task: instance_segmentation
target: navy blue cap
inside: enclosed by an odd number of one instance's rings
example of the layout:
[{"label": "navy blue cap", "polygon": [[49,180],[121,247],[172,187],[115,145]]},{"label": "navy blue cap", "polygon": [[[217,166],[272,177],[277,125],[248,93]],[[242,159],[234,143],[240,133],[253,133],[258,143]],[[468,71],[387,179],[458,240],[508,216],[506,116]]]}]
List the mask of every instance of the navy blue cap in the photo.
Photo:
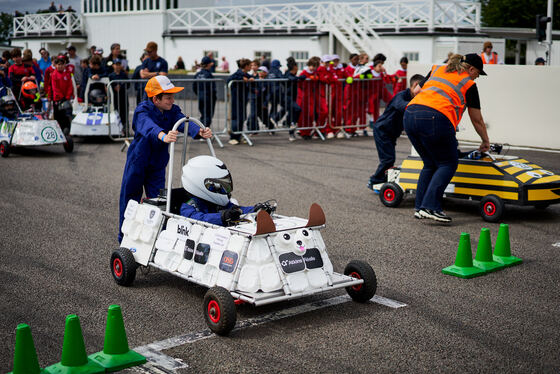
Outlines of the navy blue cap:
[{"label": "navy blue cap", "polygon": [[206,65],[212,62],[212,58],[211,60],[208,56],[204,56],[201,61],[202,66],[203,65]]}]

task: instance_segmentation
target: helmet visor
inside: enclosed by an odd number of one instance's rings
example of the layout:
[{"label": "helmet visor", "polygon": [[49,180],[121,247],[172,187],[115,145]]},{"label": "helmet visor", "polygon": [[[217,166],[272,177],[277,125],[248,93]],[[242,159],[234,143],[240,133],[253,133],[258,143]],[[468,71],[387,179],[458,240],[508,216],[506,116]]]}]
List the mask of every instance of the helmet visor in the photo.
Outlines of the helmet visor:
[{"label": "helmet visor", "polygon": [[221,178],[207,178],[204,180],[204,184],[207,190],[211,192],[226,195],[230,195],[233,189],[231,174],[229,174]]}]

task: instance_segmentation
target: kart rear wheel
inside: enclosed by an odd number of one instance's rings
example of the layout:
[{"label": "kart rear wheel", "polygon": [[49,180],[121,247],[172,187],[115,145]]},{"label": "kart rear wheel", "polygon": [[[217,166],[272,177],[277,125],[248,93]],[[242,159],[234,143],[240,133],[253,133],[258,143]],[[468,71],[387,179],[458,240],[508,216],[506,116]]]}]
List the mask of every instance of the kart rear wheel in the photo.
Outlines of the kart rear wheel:
[{"label": "kart rear wheel", "polygon": [[222,287],[212,287],[205,294],[203,305],[203,313],[207,324],[211,331],[219,335],[226,335],[235,327],[237,316],[237,314],[234,300],[229,291]]},{"label": "kart rear wheel", "polygon": [[8,142],[6,141],[1,141],[0,144],[0,155],[3,157],[8,157],[8,156],[10,152],[10,147]]},{"label": "kart rear wheel", "polygon": [[364,283],[354,286],[346,287],[346,291],[353,300],[357,302],[364,303],[371,299],[375,294],[377,287],[377,281],[375,273],[372,267],[366,262],[358,260],[353,260],[345,266],[344,274],[351,277],[364,280]]},{"label": "kart rear wheel", "polygon": [[402,202],[403,198],[403,191],[401,187],[397,184],[393,182],[387,182],[381,187],[379,196],[381,201],[385,206],[390,207],[397,207]]},{"label": "kart rear wheel", "polygon": [[111,271],[114,279],[116,283],[122,286],[128,286],[132,285],[136,275],[137,264],[132,253],[129,249],[125,248],[120,248],[112,252],[110,264]]},{"label": "kart rear wheel", "polygon": [[501,198],[495,195],[487,195],[482,198],[480,202],[480,213],[483,219],[488,222],[498,222],[502,218],[504,210],[504,204]]},{"label": "kart rear wheel", "polygon": [[66,135],[65,138],[66,138],[66,142],[62,144],[66,153],[72,153],[74,148],[74,145],[72,137],[70,135]]},{"label": "kart rear wheel", "polygon": [[538,210],[543,210],[547,208],[551,204],[545,203],[538,203],[540,204],[536,204],[535,207]]}]

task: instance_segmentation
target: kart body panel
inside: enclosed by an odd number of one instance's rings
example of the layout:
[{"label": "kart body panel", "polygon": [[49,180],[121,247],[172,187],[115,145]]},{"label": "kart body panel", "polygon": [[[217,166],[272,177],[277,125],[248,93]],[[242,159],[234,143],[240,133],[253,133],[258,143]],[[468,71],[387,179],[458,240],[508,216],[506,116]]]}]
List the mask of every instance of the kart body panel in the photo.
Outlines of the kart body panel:
[{"label": "kart body panel", "polygon": [[11,147],[28,146],[42,146],[56,144],[64,144],[66,139],[57,121],[53,120],[37,119],[33,116],[23,116],[15,120],[5,121],[0,124],[0,141],[7,141]]},{"label": "kart body panel", "polygon": [[[459,159],[458,167],[451,181],[445,190],[445,196],[473,200],[479,200],[488,195],[496,195],[508,204],[529,206],[560,203],[560,176],[522,158],[514,156],[495,156],[494,160],[486,156],[479,160]],[[419,157],[409,156],[402,164],[399,172],[390,181],[396,182],[405,192],[412,192],[416,191],[418,179],[424,164]]]}]

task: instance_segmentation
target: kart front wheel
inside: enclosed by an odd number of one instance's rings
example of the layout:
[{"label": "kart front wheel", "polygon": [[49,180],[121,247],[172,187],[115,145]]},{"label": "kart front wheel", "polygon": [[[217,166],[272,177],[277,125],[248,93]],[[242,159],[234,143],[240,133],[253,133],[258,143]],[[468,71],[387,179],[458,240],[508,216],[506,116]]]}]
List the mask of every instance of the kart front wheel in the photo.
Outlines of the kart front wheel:
[{"label": "kart front wheel", "polygon": [[111,271],[114,279],[116,283],[122,286],[128,286],[132,285],[136,275],[137,264],[132,253],[129,249],[125,248],[120,248],[112,252],[110,264]]},{"label": "kart front wheel", "polygon": [[390,207],[397,207],[402,202],[403,198],[403,191],[401,187],[397,184],[393,182],[387,182],[381,187],[379,196],[381,201],[385,206]]},{"label": "kart front wheel", "polygon": [[207,324],[211,331],[219,335],[226,335],[235,327],[237,316],[237,314],[234,300],[229,291],[222,287],[212,287],[205,294],[203,306],[203,313]]},{"label": "kart front wheel", "polygon": [[0,155],[3,157],[8,157],[8,156],[10,152],[10,147],[8,142],[6,141],[1,141],[0,144]]},{"label": "kart front wheel", "polygon": [[66,135],[65,138],[66,138],[66,142],[62,144],[66,153],[72,153],[74,148],[74,145],[72,137],[70,135]]},{"label": "kart front wheel", "polygon": [[501,198],[495,195],[487,195],[482,198],[480,202],[480,213],[482,217],[485,221],[494,223],[499,221],[502,217],[504,210],[504,204]]},{"label": "kart front wheel", "polygon": [[372,267],[367,262],[356,260],[349,262],[344,270],[344,274],[353,278],[361,279],[365,280],[362,284],[346,287],[346,291],[353,300],[357,302],[364,303],[371,299],[375,294],[377,287],[377,281],[375,273]]}]

